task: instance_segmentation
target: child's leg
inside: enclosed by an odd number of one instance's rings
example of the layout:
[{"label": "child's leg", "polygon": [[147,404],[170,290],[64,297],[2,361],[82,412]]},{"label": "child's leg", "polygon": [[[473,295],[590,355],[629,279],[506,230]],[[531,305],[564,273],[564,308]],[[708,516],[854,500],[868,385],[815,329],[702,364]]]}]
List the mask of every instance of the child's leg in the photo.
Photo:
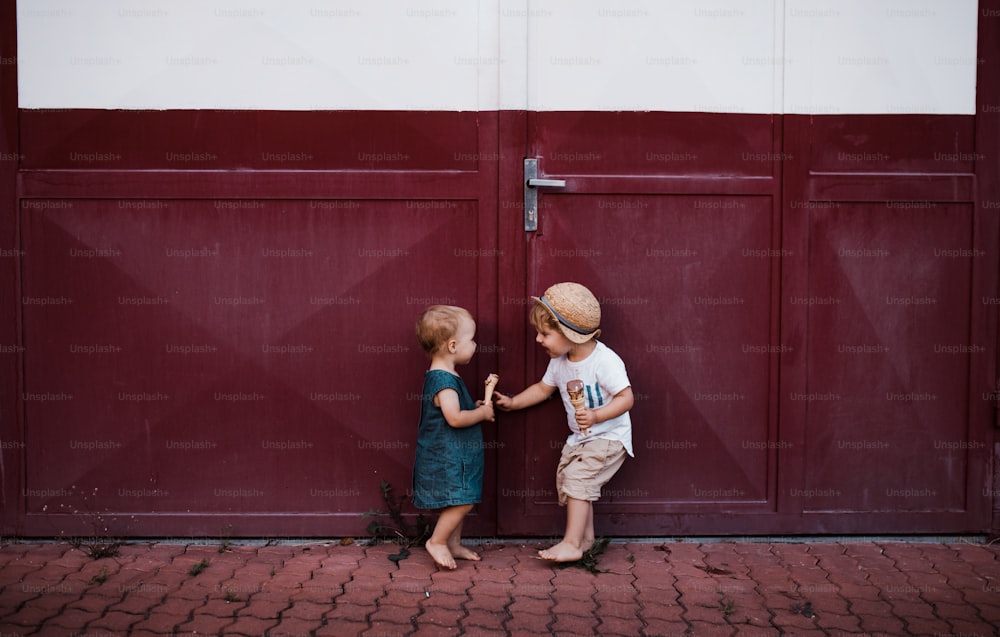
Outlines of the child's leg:
[{"label": "child's leg", "polygon": [[594,526],[594,509],[593,502],[590,502],[588,517],[585,528],[581,548],[583,552],[588,551],[593,545],[595,541]]},{"label": "child's leg", "polygon": [[456,565],[449,546],[449,541],[456,529],[460,527],[465,515],[474,507],[470,504],[448,507],[443,509],[437,520],[432,536],[425,544],[425,548],[439,566],[450,569],[455,569]]},{"label": "child's leg", "polygon": [[567,511],[567,519],[566,530],[562,541],[549,549],[539,551],[539,557],[557,562],[569,562],[581,559],[584,551],[590,546],[584,547],[589,527],[589,544],[593,545],[593,506],[590,501],[568,498],[566,503]]},{"label": "child's leg", "polygon": [[463,520],[456,527],[449,538],[447,544],[453,558],[477,561],[481,560],[479,554],[466,547],[461,544],[461,535]]}]

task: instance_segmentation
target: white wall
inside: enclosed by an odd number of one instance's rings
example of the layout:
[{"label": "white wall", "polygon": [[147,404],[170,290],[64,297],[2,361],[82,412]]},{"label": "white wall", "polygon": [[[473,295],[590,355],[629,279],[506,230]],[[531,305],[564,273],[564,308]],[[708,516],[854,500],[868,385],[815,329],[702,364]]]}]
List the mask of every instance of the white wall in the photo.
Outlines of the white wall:
[{"label": "white wall", "polygon": [[220,109],[322,110],[327,109],[479,110],[641,110],[778,113],[975,113],[977,0],[433,0],[429,3],[401,0],[22,0],[18,1],[19,99],[21,108]]}]

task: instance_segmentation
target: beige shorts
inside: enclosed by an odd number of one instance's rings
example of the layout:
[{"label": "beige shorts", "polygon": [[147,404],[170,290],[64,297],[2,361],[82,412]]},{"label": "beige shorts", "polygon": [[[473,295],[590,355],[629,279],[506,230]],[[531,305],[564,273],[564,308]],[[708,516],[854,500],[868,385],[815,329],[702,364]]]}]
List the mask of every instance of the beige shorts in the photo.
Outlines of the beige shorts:
[{"label": "beige shorts", "polygon": [[556,484],[560,505],[565,505],[568,498],[589,501],[597,501],[600,497],[601,489],[615,474],[624,463],[626,452],[621,442],[607,439],[595,439],[583,442],[577,445],[564,444],[556,476]]}]

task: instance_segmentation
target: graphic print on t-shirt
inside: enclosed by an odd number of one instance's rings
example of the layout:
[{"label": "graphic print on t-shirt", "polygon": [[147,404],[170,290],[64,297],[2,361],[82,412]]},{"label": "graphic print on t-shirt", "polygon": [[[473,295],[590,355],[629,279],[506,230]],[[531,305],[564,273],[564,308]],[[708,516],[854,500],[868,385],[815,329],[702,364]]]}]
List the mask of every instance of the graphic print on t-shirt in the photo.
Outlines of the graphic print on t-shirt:
[{"label": "graphic print on t-shirt", "polygon": [[[587,406],[591,409],[595,409],[598,407],[603,406],[603,398],[600,389],[596,383],[593,385],[585,384],[585,393],[587,401]],[[596,397],[596,405],[595,402],[595,395]]]}]

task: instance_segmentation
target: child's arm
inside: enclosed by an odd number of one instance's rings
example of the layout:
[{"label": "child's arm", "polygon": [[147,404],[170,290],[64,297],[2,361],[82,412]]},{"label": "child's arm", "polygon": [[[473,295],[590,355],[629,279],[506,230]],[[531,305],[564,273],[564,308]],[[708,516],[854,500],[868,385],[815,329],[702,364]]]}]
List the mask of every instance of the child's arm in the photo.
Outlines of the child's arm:
[{"label": "child's arm", "polygon": [[539,381],[524,390],[515,396],[511,397],[498,392],[494,392],[496,406],[505,411],[521,409],[535,405],[549,398],[557,388]]},{"label": "child's arm", "polygon": [[626,388],[614,395],[607,405],[602,406],[595,409],[583,409],[576,412],[575,418],[578,425],[582,428],[589,428],[596,424],[612,419],[625,413],[631,409],[634,404],[634,396],[630,386]]},{"label": "child's arm", "polygon": [[462,410],[457,392],[450,388],[441,390],[435,397],[449,426],[456,428],[464,428],[472,426],[485,420],[494,421],[494,416],[493,404],[478,402],[477,408],[470,410]]}]

